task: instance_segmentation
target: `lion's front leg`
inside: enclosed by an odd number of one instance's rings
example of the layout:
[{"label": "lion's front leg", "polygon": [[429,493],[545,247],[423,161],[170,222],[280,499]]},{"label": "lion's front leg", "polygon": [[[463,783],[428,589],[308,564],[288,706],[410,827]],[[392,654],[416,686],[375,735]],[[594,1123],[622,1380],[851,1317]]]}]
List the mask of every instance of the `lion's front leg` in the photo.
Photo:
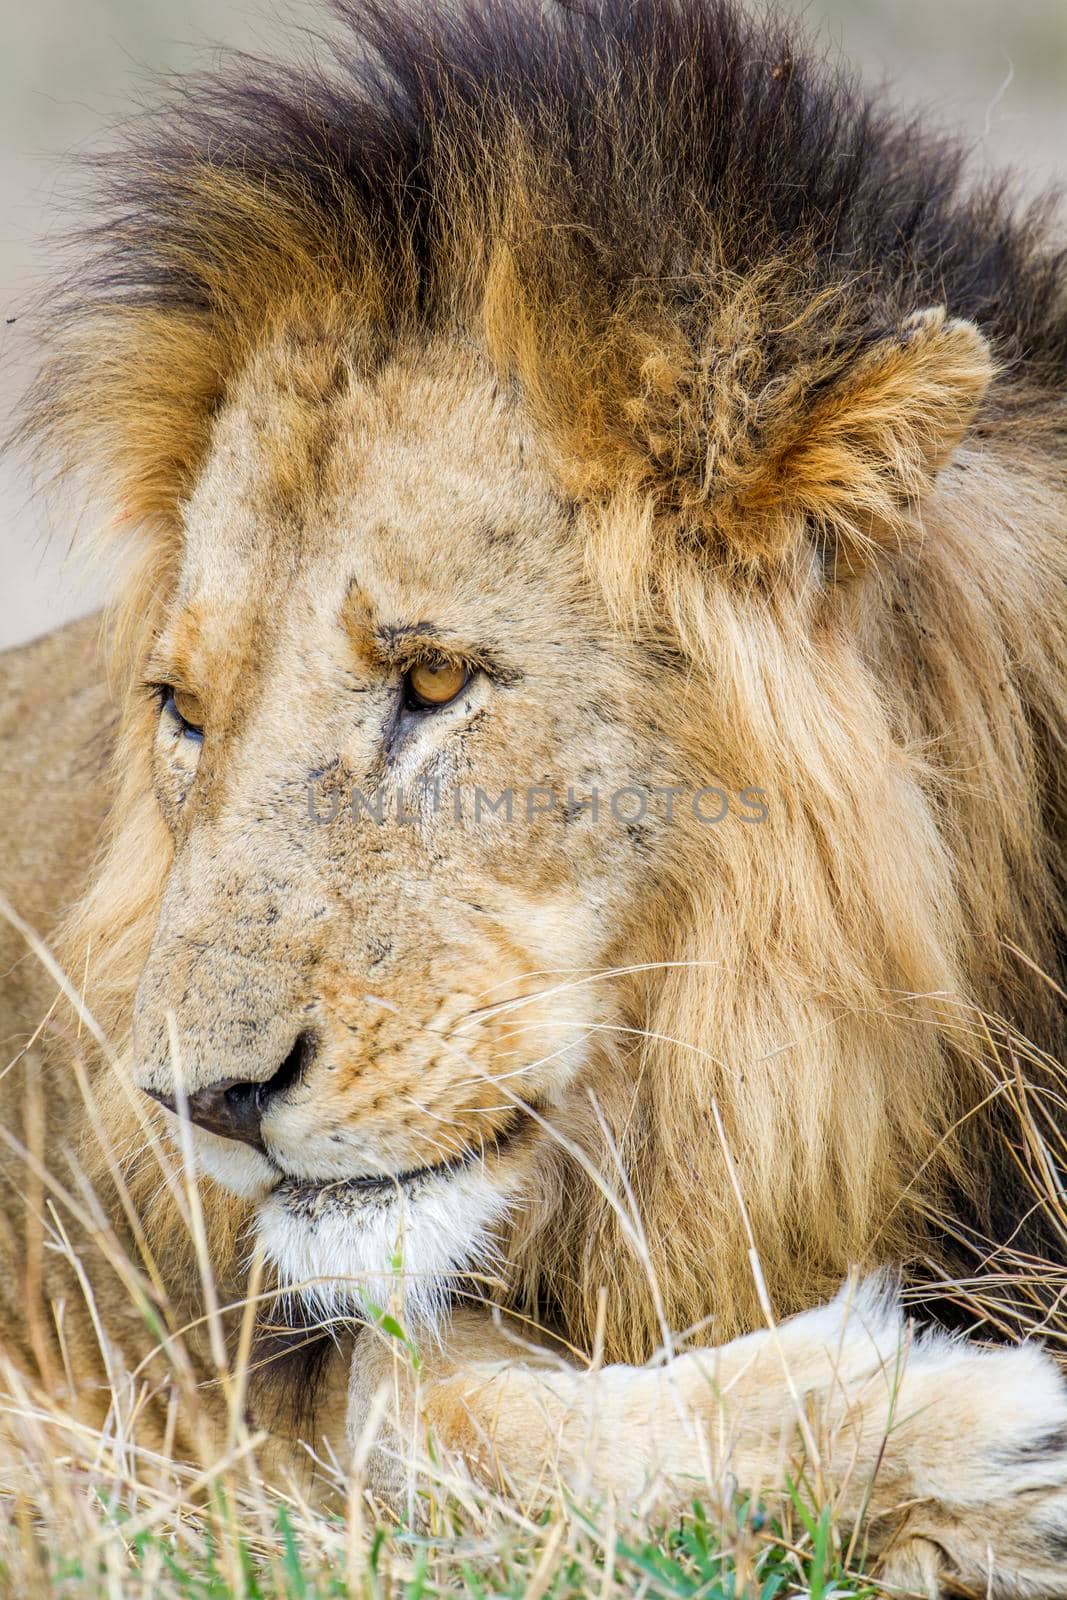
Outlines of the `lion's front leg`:
[{"label": "lion's front leg", "polygon": [[771,1489],[802,1466],[814,1492],[832,1502],[839,1526],[847,1529],[862,1517],[885,1579],[938,1596],[950,1576],[989,1595],[1060,1599],[1067,1594],[1067,1388],[1049,1357],[1036,1347],[984,1349],[932,1333],[912,1336],[895,1301],[872,1285],[783,1324],[716,1349],[685,1354],[656,1369],[612,1367],[586,1372],[522,1350],[486,1317],[458,1317],[443,1350],[429,1356],[416,1380],[407,1364],[365,1347],[353,1381],[350,1431],[365,1434],[370,1391],[386,1380],[395,1432],[387,1460],[411,1440],[415,1408],[441,1447],[460,1454],[477,1478],[526,1502],[550,1496],[561,1484],[580,1498],[612,1498],[619,1509],[649,1503],[684,1505],[696,1497],[719,1504],[738,1491]]}]

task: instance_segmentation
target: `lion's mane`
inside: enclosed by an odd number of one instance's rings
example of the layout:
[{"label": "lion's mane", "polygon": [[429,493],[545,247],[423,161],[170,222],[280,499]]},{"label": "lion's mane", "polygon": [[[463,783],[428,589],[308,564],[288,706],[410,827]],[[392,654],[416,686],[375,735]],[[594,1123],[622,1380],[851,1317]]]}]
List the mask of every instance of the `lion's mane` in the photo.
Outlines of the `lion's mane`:
[{"label": "lion's mane", "polygon": [[[114,614],[114,672],[130,703],[117,748],[118,798],[97,881],[65,931],[72,971],[92,940],[91,1003],[121,1040],[170,857],[150,793],[136,674],[181,552],[181,514],[232,381],[275,327],[293,324],[361,343],[370,362],[399,339],[438,334],[475,342],[522,398],[556,453],[562,490],[596,512],[588,566],[620,622],[688,669],[688,694],[673,716],[697,784],[761,781],[774,818],[759,838],[691,833],[663,887],[650,943],[666,970],[634,989],[642,1038],[597,1094],[642,1221],[636,1236],[569,1155],[511,1242],[516,1297],[557,1312],[574,1339],[592,1339],[603,1283],[608,1353],[636,1357],[714,1308],[723,1335],[759,1317],[753,1245],[774,1307],[783,1313],[826,1293],[853,1260],[947,1260],[982,1231],[1005,1236],[1021,1216],[1018,1151],[994,1156],[985,1065],[1002,1019],[1048,1051],[1057,1046],[1056,942],[1061,913],[1067,670],[1063,456],[1067,319],[1047,208],[1013,214],[999,186],[966,191],[961,150],[898,122],[776,27],[751,24],[723,0],[596,0],[581,6],[474,0],[396,8],[391,0],[337,0],[332,64],[279,68],[248,59],[181,90],[93,172],[100,210],[51,318],[52,345],[26,423],[41,450],[109,495],[135,559]],[[612,1169],[594,1111],[573,1137]],[[220,1250],[237,1237],[220,1214]]]}]

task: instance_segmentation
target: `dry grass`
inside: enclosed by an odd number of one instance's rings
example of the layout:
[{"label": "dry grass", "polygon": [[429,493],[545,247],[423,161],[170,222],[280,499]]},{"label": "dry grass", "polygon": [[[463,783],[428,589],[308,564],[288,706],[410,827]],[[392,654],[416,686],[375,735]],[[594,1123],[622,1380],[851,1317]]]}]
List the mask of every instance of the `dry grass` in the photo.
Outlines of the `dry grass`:
[{"label": "dry grass", "polygon": [[140,1458],[126,1446],[121,1423],[99,1435],[75,1431],[15,1397],[8,1408],[18,1419],[22,1450],[6,1466],[0,1540],[0,1578],[4,1593],[23,1595],[118,1596],[152,1600],[240,1596],[321,1600],[336,1596],[524,1595],[529,1597],[614,1595],[735,1597],[854,1596],[882,1593],[859,1577],[845,1577],[850,1555],[836,1547],[831,1516],[810,1511],[800,1490],[776,1526],[740,1504],[732,1521],[709,1519],[700,1506],[671,1528],[620,1526],[610,1517],[559,1502],[534,1519],[458,1480],[444,1481],[430,1462],[414,1519],[386,1514],[363,1489],[358,1471],[335,1479],[342,1511],[318,1511],[298,1493],[267,1489],[256,1474],[254,1450],[216,1462],[204,1472]]},{"label": "dry grass", "polygon": [[[405,1505],[383,1505],[367,1485],[372,1427],[345,1462],[314,1457],[314,1497],[294,1482],[267,1484],[260,1456],[266,1438],[244,1422],[254,1308],[263,1297],[259,1262],[253,1262],[245,1305],[219,1308],[187,1150],[154,1150],[166,1182],[180,1194],[201,1270],[203,1299],[229,1422],[225,1443],[214,1445],[179,1327],[154,1295],[142,1262],[127,1257],[87,1183],[61,1183],[34,1153],[5,1136],[12,1156],[26,1162],[25,1185],[43,1249],[66,1255],[90,1309],[94,1290],[70,1242],[71,1223],[91,1235],[129,1286],[131,1302],[157,1339],[173,1381],[171,1417],[180,1408],[199,1444],[190,1459],[142,1444],[138,1431],[150,1389],[141,1370],[127,1371],[100,1329],[101,1368],[108,1374],[109,1406],[102,1427],[87,1426],[64,1401],[34,1389],[6,1362],[0,1379],[0,1406],[6,1443],[0,1454],[0,1594],[134,1600],[318,1600],[346,1596],[445,1596],[704,1597],[708,1600],[826,1600],[890,1594],[863,1573],[863,1530],[842,1536],[830,1504],[820,1504],[817,1473],[768,1496],[766,1505],[731,1498],[729,1484],[713,1483],[682,1520],[620,1518],[612,1507],[575,1506],[562,1491],[548,1505],[526,1510],[482,1489],[424,1439],[405,1462],[416,1470]],[[975,1255],[975,1274],[943,1285],[948,1294],[997,1335],[1038,1334],[1067,1357],[1067,1192],[1067,1074],[1006,1029],[985,1022],[977,1034],[992,1096],[1003,1099],[1013,1134],[1014,1155],[1065,1250],[1060,1261],[1040,1260],[962,1240]],[[418,1352],[387,1308],[376,1316],[399,1361],[418,1367]],[[44,947],[24,930],[79,1010],[79,1028],[94,1035],[95,1023]],[[92,1090],[77,1047],[70,1053],[92,1117]],[[237,1341],[221,1338],[222,1313],[241,1324]]]}]

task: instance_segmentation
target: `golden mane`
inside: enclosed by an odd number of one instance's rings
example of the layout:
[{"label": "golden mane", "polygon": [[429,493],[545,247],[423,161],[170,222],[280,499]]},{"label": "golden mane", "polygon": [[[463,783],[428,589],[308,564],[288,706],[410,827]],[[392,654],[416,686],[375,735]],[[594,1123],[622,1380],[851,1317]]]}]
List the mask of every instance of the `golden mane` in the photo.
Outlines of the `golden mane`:
[{"label": "golden mane", "polygon": [[[688,693],[672,713],[694,786],[759,782],[776,801],[773,841],[688,825],[635,966],[628,1010],[642,1024],[624,1073],[603,1071],[576,1146],[616,1179],[614,1143],[640,1219],[639,1246],[573,1152],[557,1152],[557,1185],[511,1240],[515,1299],[557,1307],[571,1338],[591,1345],[607,1282],[606,1352],[633,1359],[707,1315],[711,1284],[720,1339],[759,1320],[753,1246],[779,1314],[828,1295],[855,1261],[949,1260],[982,1231],[1003,1237],[1018,1219],[1011,1156],[992,1149],[985,1012],[1056,1048],[1055,996],[1034,970],[1053,970],[1062,900],[1063,774],[1067,727],[1064,474],[1051,449],[1061,427],[1067,324],[1039,214],[1012,223],[998,194],[963,195],[956,151],[909,136],[776,33],[755,29],[719,0],[645,0],[544,19],[538,6],[427,8],[408,14],[356,0],[337,8],[371,46],[352,45],[339,78],[250,68],[188,92],[107,169],[115,208],[53,324],[54,349],[32,396],[27,431],[65,468],[89,467],[140,552],[114,611],[114,676],[125,696],[111,832],[96,883],[64,929],[64,959],[78,972],[92,947],[89,1001],[120,1046],[169,864],[170,839],[151,798],[138,671],[181,554],[181,513],[234,380],[277,328],[303,329],[372,365],[385,350],[435,335],[476,342],[553,445],[561,489],[590,512],[589,570],[624,629],[687,665]],[[233,1240],[240,1206],[217,1195],[219,1241]],[[177,1214],[150,1218],[165,1253]],[[952,1243],[930,1231],[938,1213],[955,1218]],[[114,1096],[114,1139],[127,1114]]]}]

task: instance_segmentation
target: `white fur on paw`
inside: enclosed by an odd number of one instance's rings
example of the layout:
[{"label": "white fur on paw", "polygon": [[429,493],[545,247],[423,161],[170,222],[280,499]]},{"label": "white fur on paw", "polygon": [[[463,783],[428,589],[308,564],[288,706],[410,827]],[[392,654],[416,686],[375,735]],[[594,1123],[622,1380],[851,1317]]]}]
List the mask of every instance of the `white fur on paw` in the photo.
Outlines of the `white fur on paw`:
[{"label": "white fur on paw", "polygon": [[887,1570],[911,1581],[929,1569],[931,1547],[941,1553],[942,1569],[990,1596],[1059,1600],[1067,1598],[1067,1384],[1048,1354],[1036,1345],[983,1349],[938,1333],[921,1336],[910,1351],[890,1436],[895,1457],[908,1464],[908,1494],[915,1499]]},{"label": "white fur on paw", "polygon": [[840,1444],[847,1454],[857,1429],[865,1436],[867,1460],[877,1443],[876,1493],[871,1509],[885,1520],[884,1580],[937,1596],[950,1576],[997,1600],[1067,1600],[1067,1382],[1051,1358],[1038,1344],[986,1348],[940,1331],[912,1329],[903,1314],[890,1279],[880,1278],[847,1285],[831,1303],[782,1324],[775,1336],[798,1394],[818,1395],[820,1363],[831,1363],[829,1416],[842,1430]]}]

